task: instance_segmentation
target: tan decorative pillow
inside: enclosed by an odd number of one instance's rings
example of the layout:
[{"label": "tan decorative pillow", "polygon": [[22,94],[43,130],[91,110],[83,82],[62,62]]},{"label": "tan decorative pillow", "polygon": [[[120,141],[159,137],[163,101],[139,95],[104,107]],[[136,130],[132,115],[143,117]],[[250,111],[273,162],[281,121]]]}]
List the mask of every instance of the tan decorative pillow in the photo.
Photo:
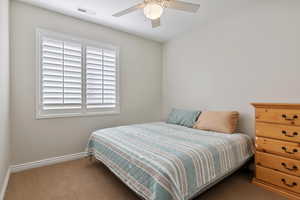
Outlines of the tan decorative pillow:
[{"label": "tan decorative pillow", "polygon": [[235,111],[207,111],[201,113],[196,123],[193,127],[194,128],[204,130],[220,132],[225,133],[234,133],[236,129],[239,116],[239,113]]}]

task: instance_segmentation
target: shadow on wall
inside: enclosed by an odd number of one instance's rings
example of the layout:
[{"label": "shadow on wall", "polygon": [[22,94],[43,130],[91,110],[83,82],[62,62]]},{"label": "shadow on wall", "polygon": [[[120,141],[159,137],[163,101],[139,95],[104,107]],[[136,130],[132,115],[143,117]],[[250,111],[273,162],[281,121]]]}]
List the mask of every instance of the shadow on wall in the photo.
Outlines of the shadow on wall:
[{"label": "shadow on wall", "polygon": [[237,132],[243,133],[247,133],[245,134],[252,136],[250,137],[254,137],[255,133],[254,134],[255,126],[254,128],[255,124],[254,122],[255,118],[254,120],[254,114],[253,116],[248,113],[240,113],[240,115],[238,125]]}]

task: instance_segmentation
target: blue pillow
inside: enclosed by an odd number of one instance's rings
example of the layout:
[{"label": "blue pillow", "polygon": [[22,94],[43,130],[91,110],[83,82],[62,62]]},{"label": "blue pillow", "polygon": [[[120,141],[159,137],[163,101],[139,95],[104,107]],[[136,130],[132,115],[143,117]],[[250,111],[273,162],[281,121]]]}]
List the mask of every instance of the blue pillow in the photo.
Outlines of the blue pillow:
[{"label": "blue pillow", "polygon": [[175,124],[188,127],[190,128],[193,127],[193,126],[201,112],[202,111],[192,111],[188,110],[176,109],[173,108],[169,115],[168,116],[167,123]]}]

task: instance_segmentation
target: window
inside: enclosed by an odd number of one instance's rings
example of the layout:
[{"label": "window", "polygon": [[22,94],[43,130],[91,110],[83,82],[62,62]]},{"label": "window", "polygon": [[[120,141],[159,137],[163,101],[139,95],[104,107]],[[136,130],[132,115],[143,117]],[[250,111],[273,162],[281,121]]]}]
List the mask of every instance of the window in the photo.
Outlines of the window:
[{"label": "window", "polygon": [[74,37],[52,32],[38,29],[37,32],[37,52],[38,56],[37,69],[37,118],[45,118],[103,114],[108,114],[119,113],[120,109],[118,90],[118,57],[119,51],[117,47],[83,39],[75,38]]}]

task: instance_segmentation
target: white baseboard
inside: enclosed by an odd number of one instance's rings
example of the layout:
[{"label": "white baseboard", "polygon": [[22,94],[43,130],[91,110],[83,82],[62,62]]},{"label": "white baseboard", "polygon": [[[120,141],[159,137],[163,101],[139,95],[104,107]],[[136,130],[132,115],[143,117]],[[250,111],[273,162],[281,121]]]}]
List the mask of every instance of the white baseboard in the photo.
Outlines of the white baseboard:
[{"label": "white baseboard", "polygon": [[11,170],[9,167],[8,169],[4,180],[3,185],[0,192],[0,200],[4,200],[5,193],[7,188],[8,183],[11,171]]},{"label": "white baseboard", "polygon": [[87,156],[87,152],[80,152],[80,153],[65,155],[63,156],[50,158],[38,161],[25,163],[24,164],[14,165],[10,168],[11,173],[14,173],[30,169],[46,166],[55,164],[68,161],[79,159]]}]

